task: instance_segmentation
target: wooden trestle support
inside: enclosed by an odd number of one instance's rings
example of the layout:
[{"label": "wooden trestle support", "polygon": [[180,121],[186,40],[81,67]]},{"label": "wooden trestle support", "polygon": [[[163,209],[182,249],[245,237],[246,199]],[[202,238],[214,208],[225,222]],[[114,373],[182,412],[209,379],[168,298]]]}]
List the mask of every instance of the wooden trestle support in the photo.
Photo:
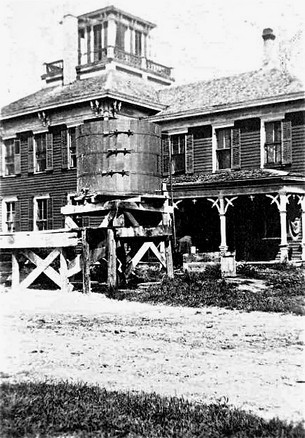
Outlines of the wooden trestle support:
[{"label": "wooden trestle support", "polygon": [[[67,255],[67,250],[72,247],[77,247],[79,241],[77,232],[63,229],[61,230],[51,230],[32,232],[0,233],[0,248],[10,252],[12,259],[12,265],[11,284],[14,291],[26,289],[31,286],[36,279],[43,273],[63,291],[71,291],[73,288],[68,279],[80,271],[81,264],[80,255],[69,261]],[[24,273],[25,266],[29,266]],[[43,257],[40,253],[43,252]]]},{"label": "wooden trestle support", "polygon": [[[82,256],[83,290],[86,294],[91,291],[90,272],[90,267],[101,260],[107,263],[107,283],[109,287],[115,287],[119,284],[118,271],[123,279],[127,279],[149,249],[159,262],[166,270],[168,277],[173,278],[173,266],[171,241],[172,229],[172,218],[173,208],[169,204],[168,195],[141,195],[130,198],[118,199],[111,199],[101,195],[90,196],[86,194],[75,199],[76,205],[67,205],[61,210],[65,217],[66,227],[73,230],[81,230],[82,238]],[[94,218],[95,227],[78,227],[81,217]]]}]

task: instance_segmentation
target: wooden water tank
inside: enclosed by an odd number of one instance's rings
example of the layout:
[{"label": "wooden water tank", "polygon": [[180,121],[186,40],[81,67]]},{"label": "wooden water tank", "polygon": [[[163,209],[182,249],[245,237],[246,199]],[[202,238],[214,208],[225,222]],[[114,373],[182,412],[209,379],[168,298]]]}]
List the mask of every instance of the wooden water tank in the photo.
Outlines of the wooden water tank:
[{"label": "wooden water tank", "polygon": [[142,120],[115,120],[105,121],[92,121],[78,127],[76,135],[77,141],[78,171],[78,194],[83,190],[87,190],[89,194],[115,195],[124,196],[147,193],[153,194],[156,190],[160,190],[161,182],[160,165],[161,143],[161,130],[159,126]]}]

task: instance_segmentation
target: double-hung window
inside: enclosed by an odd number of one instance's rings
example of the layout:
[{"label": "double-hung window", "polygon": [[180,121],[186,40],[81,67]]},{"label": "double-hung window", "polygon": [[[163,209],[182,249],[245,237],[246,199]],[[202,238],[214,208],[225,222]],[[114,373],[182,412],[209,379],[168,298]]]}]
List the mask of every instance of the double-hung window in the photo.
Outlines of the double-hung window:
[{"label": "double-hung window", "polygon": [[17,224],[17,220],[18,220],[17,216],[18,202],[17,198],[11,198],[9,199],[4,199],[3,202],[3,228],[4,232],[15,232],[18,227]]},{"label": "double-hung window", "polygon": [[235,169],[240,167],[240,130],[235,128],[221,128],[216,130],[216,153],[217,169],[220,170],[231,169]]},{"label": "double-hung window", "polygon": [[4,176],[11,176],[15,175],[20,174],[21,170],[20,155],[20,139],[10,139],[5,141],[3,145],[4,167]]},{"label": "double-hung window", "polygon": [[171,136],[171,143],[170,145],[171,149],[172,167],[172,173],[184,173],[185,171],[185,159],[186,139],[186,135],[184,134],[177,134],[179,135],[175,135]]},{"label": "double-hung window", "polygon": [[291,129],[291,121],[270,121],[265,123],[265,131],[264,162],[266,166],[271,165],[281,165],[290,164],[292,160]]},{"label": "double-hung window", "polygon": [[61,130],[61,140],[62,162],[62,169],[71,169],[76,168],[77,163],[76,146],[76,127],[69,127],[71,128]]},{"label": "double-hung window", "polygon": [[53,137],[52,133],[48,132],[44,132],[40,133],[36,133],[32,136],[28,137],[28,173],[39,173],[52,170],[53,168]]},{"label": "double-hung window", "polygon": [[174,134],[163,134],[162,137],[161,162],[161,172],[164,177],[170,173],[173,175],[185,173],[190,174],[194,172],[194,145],[193,134],[189,131],[184,133]]},{"label": "double-hung window", "polygon": [[48,229],[52,229],[53,220],[52,213],[52,198],[47,195],[41,196],[34,197],[34,229],[39,231]]},{"label": "double-hung window", "polygon": [[46,170],[46,133],[42,133],[40,134],[36,134],[35,137],[35,171],[38,172],[42,172]]}]

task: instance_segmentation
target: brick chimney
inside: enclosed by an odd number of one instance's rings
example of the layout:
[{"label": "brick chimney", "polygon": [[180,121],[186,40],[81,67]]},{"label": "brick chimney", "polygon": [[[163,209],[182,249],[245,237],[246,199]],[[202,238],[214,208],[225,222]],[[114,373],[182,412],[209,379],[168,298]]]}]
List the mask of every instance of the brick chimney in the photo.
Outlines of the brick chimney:
[{"label": "brick chimney", "polygon": [[63,84],[66,85],[71,83],[76,80],[76,68],[78,61],[78,18],[70,14],[66,14],[63,18],[62,24],[63,26]]},{"label": "brick chimney", "polygon": [[279,61],[277,49],[274,39],[276,38],[273,32],[273,29],[269,28],[265,28],[263,31],[262,37],[264,41],[263,67],[270,69],[279,67]]}]

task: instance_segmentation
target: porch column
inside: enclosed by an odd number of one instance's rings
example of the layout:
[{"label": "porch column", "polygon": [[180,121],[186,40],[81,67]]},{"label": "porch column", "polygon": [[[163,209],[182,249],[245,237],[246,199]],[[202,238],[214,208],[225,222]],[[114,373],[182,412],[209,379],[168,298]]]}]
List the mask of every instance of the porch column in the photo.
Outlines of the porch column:
[{"label": "porch column", "polygon": [[301,245],[302,249],[302,253],[301,256],[302,262],[305,262],[305,195],[298,195],[299,199],[298,204],[300,204],[301,208],[301,220],[302,238]]},{"label": "porch column", "polygon": [[221,237],[220,250],[221,253],[225,253],[228,249],[227,243],[226,228],[226,222],[225,207],[224,200],[221,196],[221,198],[219,198],[219,207],[218,212],[219,210],[220,224],[220,233]]},{"label": "porch column", "polygon": [[281,262],[284,262],[288,260],[288,250],[287,229],[287,208],[288,198],[286,194],[281,194],[279,195],[280,201],[280,207],[279,209],[280,213],[281,235],[281,242],[280,246],[281,256]]},{"label": "porch column", "polygon": [[215,207],[218,209],[220,220],[220,232],[221,240],[219,248],[221,253],[222,254],[226,253],[228,249],[227,243],[226,232],[226,214],[227,210],[230,205],[233,206],[233,201],[238,197],[234,197],[230,199],[228,198],[223,198],[223,196],[220,196],[216,201],[213,199],[207,199],[213,204],[211,208]]},{"label": "porch column", "polygon": [[277,206],[280,213],[281,240],[280,247],[280,261],[285,263],[288,259],[288,251],[287,228],[287,205],[289,202],[289,198],[290,196],[283,192],[282,192],[275,196],[271,195],[265,195],[273,200],[271,203],[276,203]]}]

